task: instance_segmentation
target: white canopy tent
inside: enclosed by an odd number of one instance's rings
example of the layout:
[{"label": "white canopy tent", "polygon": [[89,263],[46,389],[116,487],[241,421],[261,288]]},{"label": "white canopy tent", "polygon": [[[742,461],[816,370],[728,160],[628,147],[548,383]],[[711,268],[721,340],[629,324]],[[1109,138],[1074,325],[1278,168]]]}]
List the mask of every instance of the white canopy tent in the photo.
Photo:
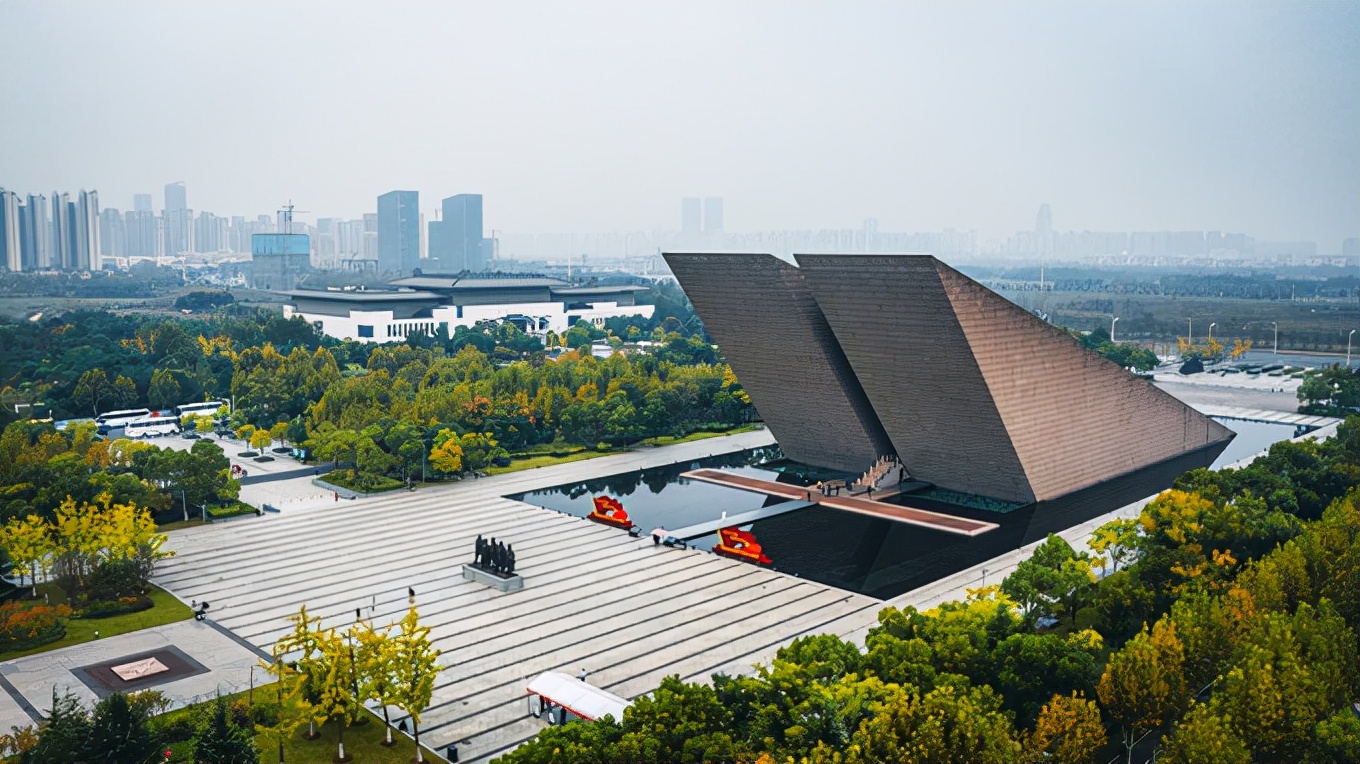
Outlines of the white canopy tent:
[{"label": "white canopy tent", "polygon": [[530,708],[533,713],[535,696],[540,699],[538,708],[542,708],[542,702],[547,701],[580,717],[592,721],[609,714],[617,721],[622,721],[624,711],[632,702],[562,672],[545,672],[531,681],[526,689],[530,696]]}]

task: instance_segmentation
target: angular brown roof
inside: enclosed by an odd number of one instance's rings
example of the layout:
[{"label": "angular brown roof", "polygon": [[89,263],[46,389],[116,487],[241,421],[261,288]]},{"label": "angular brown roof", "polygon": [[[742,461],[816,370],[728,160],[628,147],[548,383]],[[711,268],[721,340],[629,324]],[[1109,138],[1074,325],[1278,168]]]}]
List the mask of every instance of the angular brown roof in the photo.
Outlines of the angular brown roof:
[{"label": "angular brown roof", "polygon": [[666,259],[786,454],[798,461],[860,472],[877,454],[896,453],[914,478],[959,491],[1025,503],[1051,499],[1197,450],[1211,460],[1234,436],[1233,432],[1073,341],[1068,335],[932,257],[923,255],[798,255],[798,269],[767,255],[666,255]]},{"label": "angular brown roof", "polygon": [[667,263],[684,286],[707,328],[789,459],[852,472],[861,472],[880,455],[891,453],[892,446],[797,267],[770,255],[666,254]]}]

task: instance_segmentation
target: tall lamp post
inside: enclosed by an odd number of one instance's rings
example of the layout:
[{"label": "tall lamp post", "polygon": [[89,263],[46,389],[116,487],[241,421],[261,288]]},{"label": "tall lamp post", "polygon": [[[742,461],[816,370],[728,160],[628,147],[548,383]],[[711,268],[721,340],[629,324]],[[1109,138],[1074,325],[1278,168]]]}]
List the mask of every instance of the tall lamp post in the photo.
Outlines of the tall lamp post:
[{"label": "tall lamp post", "polygon": [[1208,337],[1207,342],[1212,344],[1212,332],[1215,326],[1216,326],[1216,322],[1211,322],[1208,331]]},{"label": "tall lamp post", "polygon": [[1273,354],[1278,355],[1278,323],[1273,321],[1272,320],[1272,324],[1274,333]]},{"label": "tall lamp post", "polygon": [[1111,322],[1110,339],[1112,343],[1115,341],[1115,336],[1116,324],[1120,317],[1114,316]]},{"label": "tall lamp post", "polygon": [[1352,339],[1357,330],[1355,329],[1351,329],[1348,335],[1346,363],[1347,368],[1350,368],[1351,358]]},{"label": "tall lamp post", "polygon": [[1193,319],[1188,317],[1188,332],[1187,341],[1189,345],[1193,346]]}]

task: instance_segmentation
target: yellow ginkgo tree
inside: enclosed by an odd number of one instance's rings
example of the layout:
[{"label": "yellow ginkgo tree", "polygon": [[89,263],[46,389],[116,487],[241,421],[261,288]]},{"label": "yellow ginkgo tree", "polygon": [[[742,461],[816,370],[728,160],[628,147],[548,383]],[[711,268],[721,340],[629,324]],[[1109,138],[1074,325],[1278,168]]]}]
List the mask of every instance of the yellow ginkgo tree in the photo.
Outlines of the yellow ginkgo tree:
[{"label": "yellow ginkgo tree", "polygon": [[37,576],[47,568],[46,564],[54,548],[49,523],[44,519],[35,515],[29,515],[25,518],[12,517],[0,532],[0,546],[3,546],[14,566],[15,571],[20,577],[21,586],[25,575],[30,576],[34,595],[36,597]]}]

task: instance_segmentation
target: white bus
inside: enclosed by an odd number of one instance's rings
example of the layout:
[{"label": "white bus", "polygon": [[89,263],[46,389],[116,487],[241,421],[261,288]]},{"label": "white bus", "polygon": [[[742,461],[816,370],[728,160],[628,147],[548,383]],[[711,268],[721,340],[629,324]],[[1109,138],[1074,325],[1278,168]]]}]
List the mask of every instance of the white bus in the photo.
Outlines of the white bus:
[{"label": "white bus", "polygon": [[201,416],[206,415],[210,415],[216,417],[217,412],[226,406],[226,402],[219,400],[184,404],[175,407],[176,417],[181,420],[187,415]]},{"label": "white bus", "polygon": [[147,408],[107,412],[96,417],[97,431],[101,434],[106,434],[110,429],[120,427],[135,420],[151,416],[152,412]]},{"label": "white bus", "polygon": [[173,434],[180,432],[180,426],[177,420],[171,417],[146,417],[134,420],[124,425],[124,436],[128,438],[135,438],[156,437]]}]

